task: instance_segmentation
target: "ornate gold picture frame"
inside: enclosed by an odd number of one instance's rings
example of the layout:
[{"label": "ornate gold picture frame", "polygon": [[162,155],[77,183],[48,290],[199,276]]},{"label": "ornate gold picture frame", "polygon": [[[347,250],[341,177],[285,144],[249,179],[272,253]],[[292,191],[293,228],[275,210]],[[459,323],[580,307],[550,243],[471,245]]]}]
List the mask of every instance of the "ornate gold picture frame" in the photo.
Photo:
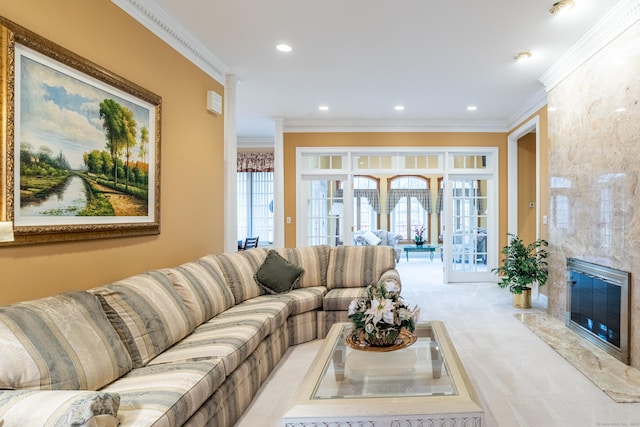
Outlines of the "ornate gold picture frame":
[{"label": "ornate gold picture frame", "polygon": [[15,240],[0,245],[14,245],[155,234],[160,233],[160,133],[161,101],[160,97],[37,35],[0,16],[0,157],[2,184],[0,188],[0,220],[12,222]]}]

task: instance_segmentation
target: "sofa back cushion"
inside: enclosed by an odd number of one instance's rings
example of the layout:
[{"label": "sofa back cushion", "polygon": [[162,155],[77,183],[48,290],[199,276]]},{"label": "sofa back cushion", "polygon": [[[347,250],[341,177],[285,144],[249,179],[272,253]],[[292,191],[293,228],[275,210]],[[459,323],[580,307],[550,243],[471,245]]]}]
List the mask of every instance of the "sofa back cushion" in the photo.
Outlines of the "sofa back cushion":
[{"label": "sofa back cushion", "polygon": [[230,289],[225,282],[223,274],[214,258],[210,256],[193,262],[186,263],[176,267],[162,270],[171,280],[187,309],[196,326],[203,323],[234,305],[235,301]]},{"label": "sofa back cushion", "polygon": [[327,270],[329,262],[329,255],[331,248],[327,245],[319,245],[317,246],[291,248],[281,248],[275,249],[282,257],[291,263],[304,269],[304,274],[300,277],[297,288],[302,288],[320,286],[327,286]]},{"label": "sofa back cushion", "polygon": [[97,390],[132,370],[132,362],[126,349],[105,315],[97,298],[90,293],[74,291],[50,297],[20,303],[0,308],[0,388],[59,390]]},{"label": "sofa back cushion", "polygon": [[254,276],[265,260],[267,253],[264,249],[258,248],[236,252],[218,254],[214,256],[220,267],[223,273],[225,281],[230,288],[235,299],[235,303],[238,304],[248,299],[254,298],[262,294],[262,289],[255,279]]},{"label": "sofa back cushion", "polygon": [[339,246],[331,249],[327,273],[327,285],[328,289],[355,287],[364,287],[376,283],[384,272],[395,267],[396,265],[394,249],[389,246]]},{"label": "sofa back cushion", "polygon": [[89,291],[97,295],[109,320],[120,336],[131,356],[134,368],[143,367],[150,360],[185,336],[193,330],[195,326],[184,303],[168,277],[160,269],[144,273],[104,286]]}]

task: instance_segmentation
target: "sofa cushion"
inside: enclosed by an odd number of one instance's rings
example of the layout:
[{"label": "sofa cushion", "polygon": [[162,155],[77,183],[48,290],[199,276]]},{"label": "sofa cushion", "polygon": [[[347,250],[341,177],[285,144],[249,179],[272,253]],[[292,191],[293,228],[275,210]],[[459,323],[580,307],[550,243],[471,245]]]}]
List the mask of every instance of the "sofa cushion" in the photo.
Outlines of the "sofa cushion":
[{"label": "sofa cushion", "polygon": [[0,308],[0,388],[63,390],[96,390],[132,369],[132,362],[123,344],[102,310],[98,299],[90,293],[73,291],[54,296],[26,302]]},{"label": "sofa cushion", "polygon": [[281,248],[273,249],[277,252],[285,259],[290,262],[303,268],[305,272],[300,278],[297,288],[302,288],[320,286],[327,286],[327,269],[329,261],[329,256],[331,248],[327,245],[318,245],[316,246],[290,248]]},{"label": "sofa cushion", "polygon": [[211,359],[195,362],[155,365],[136,369],[103,389],[103,391],[120,394],[120,408],[118,412],[119,427],[136,426],[182,426],[191,416],[220,386],[224,381],[225,375],[221,360]]},{"label": "sofa cushion", "polygon": [[120,403],[120,396],[116,393],[110,393],[94,391],[67,391],[57,390],[53,391],[19,390],[0,390],[0,420],[4,422],[3,426],[88,426],[114,427],[118,425],[117,413]]},{"label": "sofa cushion", "polygon": [[131,356],[134,368],[144,366],[147,362],[191,332],[195,326],[184,303],[168,277],[162,271],[155,270],[144,273],[104,286],[89,291],[97,295],[111,323],[120,336]]},{"label": "sofa cushion", "polygon": [[[364,240],[370,245],[373,246],[379,245],[382,241],[382,239],[375,234],[370,230],[367,230],[363,235]],[[386,244],[386,237],[385,240],[383,244]]]},{"label": "sofa cushion", "polygon": [[289,303],[289,316],[295,315],[306,312],[322,309],[323,303],[323,298],[327,291],[326,287],[320,286],[310,288],[303,288],[295,289],[290,292],[277,296],[280,298],[286,299]]},{"label": "sofa cushion", "polygon": [[347,311],[351,302],[355,298],[363,298],[367,297],[367,292],[366,288],[339,288],[328,291],[323,300],[323,311]]},{"label": "sofa cushion", "polygon": [[329,290],[337,288],[358,287],[365,287],[376,283],[384,272],[390,269],[395,268],[396,264],[395,251],[389,246],[338,246],[331,249],[327,274],[327,286]]},{"label": "sofa cushion", "polygon": [[291,291],[298,281],[299,277],[304,273],[304,269],[287,261],[274,250],[270,250],[268,253],[264,262],[256,273],[255,278],[266,293],[275,294]]},{"label": "sofa cushion", "polygon": [[250,315],[229,317],[225,319],[215,317],[195,329],[191,334],[175,345],[158,356],[150,362],[149,366],[171,363],[179,363],[217,358],[223,361],[225,375],[229,375],[256,349],[258,345],[269,333],[270,324],[269,317],[264,313],[255,313]]},{"label": "sofa cushion", "polygon": [[262,289],[256,281],[254,277],[256,273],[264,261],[267,253],[264,249],[256,248],[245,251],[219,254],[214,256],[220,267],[224,275],[225,281],[230,288],[237,304],[251,298],[253,298],[262,294]]},{"label": "sofa cushion", "polygon": [[179,266],[162,270],[171,280],[178,293],[182,299],[196,326],[201,324],[234,305],[235,301],[230,289],[226,284],[222,273],[217,263],[211,259],[205,259],[187,263]]}]

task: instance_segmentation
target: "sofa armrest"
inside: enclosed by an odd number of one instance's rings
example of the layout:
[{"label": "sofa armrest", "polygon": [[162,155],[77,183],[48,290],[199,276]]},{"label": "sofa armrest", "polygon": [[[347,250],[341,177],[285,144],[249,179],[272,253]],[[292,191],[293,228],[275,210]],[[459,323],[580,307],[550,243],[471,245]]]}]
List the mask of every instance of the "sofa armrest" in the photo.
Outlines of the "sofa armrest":
[{"label": "sofa armrest", "polygon": [[400,292],[402,288],[400,276],[398,270],[395,268],[385,271],[381,276],[377,283],[378,286],[384,283],[388,283],[389,282],[393,283],[397,287]]},{"label": "sofa armrest", "polygon": [[114,427],[118,425],[117,414],[120,403],[120,394],[95,391],[37,390],[0,390],[0,418],[6,426],[38,426],[49,425],[95,427]]}]

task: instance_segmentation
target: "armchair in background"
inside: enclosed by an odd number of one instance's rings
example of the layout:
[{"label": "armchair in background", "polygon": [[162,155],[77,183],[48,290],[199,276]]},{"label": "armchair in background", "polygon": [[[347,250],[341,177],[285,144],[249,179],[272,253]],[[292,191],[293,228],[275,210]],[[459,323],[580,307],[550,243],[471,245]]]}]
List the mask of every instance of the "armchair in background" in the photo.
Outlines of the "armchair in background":
[{"label": "armchair in background", "polygon": [[355,245],[370,246],[382,245],[391,246],[395,252],[396,262],[399,262],[402,252],[402,248],[398,247],[398,243],[402,236],[398,234],[392,233],[385,230],[359,230],[354,233],[354,241]]}]

